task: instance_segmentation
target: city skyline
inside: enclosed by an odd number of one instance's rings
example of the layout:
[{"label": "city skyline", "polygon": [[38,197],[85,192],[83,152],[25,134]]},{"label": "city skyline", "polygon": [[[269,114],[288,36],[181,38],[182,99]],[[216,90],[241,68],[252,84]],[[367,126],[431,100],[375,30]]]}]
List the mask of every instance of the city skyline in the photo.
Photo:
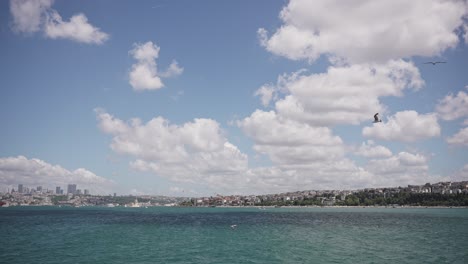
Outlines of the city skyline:
[{"label": "city skyline", "polygon": [[[53,192],[54,188],[49,189],[48,187],[44,188],[43,187],[42,185],[34,187],[29,186],[21,184],[17,184],[18,188],[17,187],[16,192],[14,188],[11,189],[11,191],[9,187],[6,193],[15,192],[22,193],[26,193],[37,192],[42,193],[43,191],[46,193]],[[64,188],[63,190],[61,186],[55,186],[55,190],[54,194],[86,194],[85,195],[89,194],[89,190],[87,189],[78,189],[76,184],[67,184],[67,188],[66,193],[64,193]],[[2,193],[2,190],[0,190],[0,193]]]},{"label": "city skyline", "polygon": [[[0,191],[20,185],[53,189],[74,184],[95,194],[121,193],[138,195],[197,196],[224,194],[276,193],[305,189],[353,189],[414,184],[422,182],[468,181],[468,1],[429,0],[378,2],[359,0],[348,5],[325,1],[244,1],[222,2],[211,0],[199,2],[152,0],[134,2],[122,1],[77,2],[60,0],[11,0],[0,2],[0,122],[5,125],[0,130]],[[373,122],[376,112],[381,122]]]},{"label": "city skyline", "polygon": [[[431,193],[452,194],[451,190],[456,190],[455,194],[468,194],[468,179],[467,181],[451,182],[440,182],[430,183],[430,182],[415,184],[409,184],[401,186],[370,187],[366,187],[357,189],[338,189],[334,188],[326,189],[306,189],[294,190],[278,193],[265,193],[259,194],[253,193],[242,195],[246,196],[283,195],[292,193],[313,192],[327,193],[328,192],[342,192],[346,193],[351,192],[357,192],[367,190],[374,190],[409,189],[413,191],[416,190],[421,193]],[[46,187],[42,193],[42,186],[33,187],[23,186],[23,184],[18,184],[18,189],[8,189],[5,193],[0,190],[0,194],[16,193],[25,194],[32,194],[37,192],[41,193],[57,195],[91,195],[88,189],[83,189],[85,190],[77,189],[77,184],[68,184],[66,194],[60,186],[56,186],[56,191],[50,190]],[[217,193],[213,196],[243,196],[238,194],[237,195]],[[142,196],[162,196],[158,194],[143,194]],[[103,194],[104,195],[116,197],[117,193],[113,193]],[[135,196],[132,194],[120,194],[120,196]],[[178,196],[188,198],[197,196]],[[40,187],[41,192],[37,191]],[[96,194],[100,196],[101,194]],[[172,196],[176,198],[177,196]]]}]

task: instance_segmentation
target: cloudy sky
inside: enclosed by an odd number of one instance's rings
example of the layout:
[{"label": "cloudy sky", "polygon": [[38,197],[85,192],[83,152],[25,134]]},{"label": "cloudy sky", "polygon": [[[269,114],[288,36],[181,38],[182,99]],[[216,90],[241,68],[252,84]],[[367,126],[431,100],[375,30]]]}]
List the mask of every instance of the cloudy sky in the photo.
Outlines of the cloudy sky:
[{"label": "cloudy sky", "polygon": [[[224,1],[183,1],[179,0],[117,1],[12,0],[0,2],[0,192],[21,184],[31,187],[53,188],[73,183],[94,193],[149,194],[196,196],[219,194],[260,194],[312,189],[347,189],[400,186],[430,182],[468,180],[468,2],[463,0],[321,1],[296,0]],[[382,122],[372,123],[377,112]]]}]

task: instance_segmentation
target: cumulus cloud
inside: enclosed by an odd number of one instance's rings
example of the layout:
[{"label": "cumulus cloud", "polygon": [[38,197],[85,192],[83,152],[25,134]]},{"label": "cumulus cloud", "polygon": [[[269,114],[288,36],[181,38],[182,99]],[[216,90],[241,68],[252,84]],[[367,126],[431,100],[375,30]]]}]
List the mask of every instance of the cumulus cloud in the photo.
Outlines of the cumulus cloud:
[{"label": "cumulus cloud", "polygon": [[[248,167],[248,156],[227,140],[219,124],[215,120],[198,118],[186,123],[177,125],[162,117],[156,117],[145,123],[137,118],[123,121],[100,109],[96,109],[98,125],[103,132],[112,135],[110,147],[114,152],[129,156],[133,159],[130,164],[133,169],[148,172],[158,176],[165,177],[174,182],[188,182],[224,193],[269,193],[310,189],[361,188],[365,186],[374,186],[405,185],[410,178],[414,182],[427,176],[427,158],[418,154],[402,153],[393,156],[389,150],[370,141],[363,144],[359,150],[359,154],[372,159],[365,167],[358,166],[346,156],[348,148],[339,136],[334,135],[330,128],[313,126],[282,117],[274,111],[257,110],[250,116],[237,121],[237,125],[255,142],[253,147],[256,152],[267,156],[272,162],[272,166],[260,167]],[[403,175],[397,175],[397,170],[403,171]]]},{"label": "cumulus cloud", "polygon": [[288,119],[284,119],[273,111],[268,112],[256,110],[252,115],[238,122],[239,127],[254,141],[254,150],[268,156],[273,163],[272,167],[251,168],[246,174],[250,184],[257,186],[263,189],[276,190],[359,188],[366,186],[389,186],[402,185],[427,180],[428,174],[427,158],[419,154],[414,154],[403,152],[393,155],[390,150],[371,141],[364,143],[355,153],[371,159],[364,167],[357,166],[354,162],[346,157],[347,148],[340,137],[334,135],[328,127],[316,127]]},{"label": "cumulus cloud", "polygon": [[465,24],[464,27],[464,39],[466,44],[468,44],[468,24]]},{"label": "cumulus cloud", "polygon": [[253,168],[246,172],[246,176],[249,180],[249,185],[253,185],[257,190],[261,190],[265,193],[275,193],[296,190],[308,190],[313,189],[317,190],[332,189],[346,189],[360,188],[364,186],[368,186],[373,179],[371,174],[361,168],[356,166],[351,160],[347,159],[320,164],[316,162],[312,163],[306,168],[300,168],[290,169],[276,166]]},{"label": "cumulus cloud", "polygon": [[[250,184],[258,188],[279,191],[289,190],[312,189],[362,188],[369,186],[394,186],[410,184],[418,184],[430,180],[428,169],[428,159],[425,155],[402,152],[395,155],[387,148],[377,144],[370,139],[353,152],[370,160],[363,166],[357,166],[353,160],[346,157],[349,149],[339,136],[333,135],[331,128],[314,126],[284,117],[274,111],[268,111],[256,110],[255,112],[237,123],[244,133],[254,141],[254,150],[269,157],[273,164],[271,167],[250,168],[245,174]],[[413,133],[403,140],[420,138],[423,136]],[[426,130],[426,120],[419,126],[420,130]],[[408,113],[396,114],[395,120],[400,121],[400,116]],[[417,117],[424,120],[430,116],[417,115]]]},{"label": "cumulus cloud", "polygon": [[254,95],[257,96],[259,96],[261,98],[261,102],[264,107],[268,106],[275,96],[275,89],[272,87],[268,85],[264,85],[257,90]]},{"label": "cumulus cloud", "polygon": [[98,125],[102,131],[113,136],[111,148],[115,152],[128,155],[136,159],[130,164],[134,169],[153,172],[157,175],[181,182],[200,182],[213,185],[223,182],[235,181],[239,173],[247,170],[247,155],[242,153],[237,147],[227,141],[218,123],[211,119],[195,119],[182,125],[171,124],[168,120],[161,117],[154,118],[144,124],[141,120],[135,118],[126,123],[101,110],[97,110]]},{"label": "cumulus cloud", "polygon": [[292,0],[283,9],[280,14],[283,24],[269,37],[267,30],[262,28],[258,30],[258,35],[261,45],[274,54],[295,60],[304,59],[314,61],[321,55],[329,55],[341,57],[352,63],[372,62],[382,62],[393,59],[405,58],[413,56],[437,56],[446,49],[455,47],[460,42],[456,32],[464,25],[463,18],[467,13],[467,1],[417,0],[409,2],[404,0],[375,2],[370,0],[361,0],[344,4],[339,1],[325,1]]},{"label": "cumulus cloud", "polygon": [[68,39],[79,42],[90,44],[103,44],[110,36],[106,33],[102,32],[99,28],[95,27],[89,23],[87,17],[83,14],[78,14],[71,17],[70,21],[64,21],[57,11],[51,8],[54,0],[10,0],[10,10],[13,17],[13,22],[12,27],[15,32],[24,33],[31,33],[40,31],[44,32],[45,36],[53,39],[60,38]]},{"label": "cumulus cloud", "polygon": [[380,184],[384,184],[388,186],[394,186],[404,184],[421,184],[421,182],[425,182],[429,180],[428,169],[428,158],[420,154],[414,154],[406,152],[401,152],[396,155],[385,159],[375,159],[370,161],[366,166],[366,170],[380,178]]},{"label": "cumulus cloud", "polygon": [[451,144],[449,145],[462,146],[468,146],[468,127],[465,128],[461,129],[460,130],[460,131],[451,137],[447,138],[447,143]]},{"label": "cumulus cloud", "polygon": [[[347,148],[341,138],[333,134],[330,128],[313,126],[282,117],[273,111],[268,112],[256,110],[252,115],[238,122],[238,126],[254,141],[254,150],[268,156],[273,163],[272,167],[251,168],[246,174],[250,183],[258,188],[280,191],[288,190],[309,189],[361,188],[365,186],[384,186],[398,181],[398,179],[390,181],[386,178],[363,167],[358,166],[351,160],[346,157]],[[388,158],[392,156],[391,151],[382,146],[376,146],[374,142],[370,141],[362,145],[358,152],[361,155],[371,158]]]},{"label": "cumulus cloud", "polygon": [[[330,188],[361,188],[365,186],[383,186],[407,184],[406,180],[412,177],[412,183],[427,176],[426,160],[419,167],[412,164],[421,156],[407,153],[398,154],[394,156],[388,148],[381,146],[370,140],[362,144],[354,153],[370,159],[369,164],[363,167],[359,166],[345,156],[350,149],[339,136],[333,135],[330,126],[341,124],[358,124],[362,122],[371,122],[376,111],[384,113],[387,107],[380,103],[380,98],[387,96],[402,96],[405,90],[419,90],[424,84],[417,69],[413,63],[402,60],[393,60],[384,64],[368,63],[328,67],[328,72],[308,75],[305,70],[288,75],[283,74],[275,85],[266,84],[256,91],[263,101],[263,105],[274,101],[275,110],[267,111],[257,110],[249,116],[236,123],[254,143],[253,148],[256,152],[267,156],[272,161],[273,167],[251,168],[245,174],[250,184],[265,189],[277,190],[309,188],[325,189]],[[440,129],[435,114],[410,116],[411,122],[403,122],[406,113],[396,115],[397,123],[405,133],[399,133],[398,139],[409,141],[439,135]],[[403,175],[394,175],[387,177],[394,169],[396,163],[401,167],[408,166],[408,171]],[[434,125],[436,130],[427,130],[426,125]],[[422,124],[413,124],[416,117]],[[383,168],[378,168],[375,164],[382,164]]]},{"label": "cumulus cloud", "polygon": [[178,62],[174,60],[170,65],[167,70],[161,73],[161,77],[169,78],[170,77],[175,77],[182,74],[183,72],[183,68],[178,65]]},{"label": "cumulus cloud", "polygon": [[453,120],[458,119],[464,117],[468,117],[468,94],[463,91],[459,91],[456,95],[450,94],[445,97],[441,100],[439,102],[436,107],[436,111],[440,117],[444,120]]},{"label": "cumulus cloud", "polygon": [[23,156],[16,157],[12,157],[0,158],[0,187],[5,188],[16,188],[17,184],[22,184],[25,186],[33,187],[40,186],[54,190],[57,185],[64,188],[69,184],[77,184],[78,189],[89,189],[91,193],[100,193],[102,194],[109,193],[114,185],[114,182],[102,177],[95,175],[94,173],[83,168],[79,168],[73,171],[70,171],[58,165],[52,165],[39,159],[29,159]]},{"label": "cumulus cloud", "polygon": [[143,44],[134,43],[134,48],[130,52],[130,53],[138,63],[133,65],[129,75],[130,83],[134,90],[138,91],[147,90],[156,90],[165,87],[160,77],[174,77],[179,75],[183,72],[183,68],[179,67],[178,62],[173,61],[169,67],[165,72],[159,73],[157,69],[157,65],[156,60],[159,56],[160,47],[150,41]]},{"label": "cumulus cloud", "polygon": [[437,121],[436,115],[432,113],[420,115],[415,111],[401,111],[403,112],[398,112],[393,116],[389,117],[387,122],[379,123],[374,123],[372,127],[366,127],[362,129],[362,136],[385,140],[391,140],[407,142],[413,142],[418,140],[427,139],[432,137],[436,137],[440,135],[440,127]]},{"label": "cumulus cloud", "polygon": [[305,69],[301,69],[297,71],[290,74],[285,73],[278,76],[276,84],[270,84],[272,83],[265,84],[258,89],[254,94],[254,96],[259,96],[263,106],[266,107],[273,101],[278,100],[280,94],[288,93],[288,87],[287,89],[288,84],[293,82],[301,78],[303,74],[308,71]]},{"label": "cumulus cloud", "polygon": [[295,77],[283,82],[283,90],[288,93],[285,97],[277,101],[275,106],[279,115],[295,120],[319,126],[326,126],[340,124],[359,124],[360,122],[372,120],[372,116],[377,112],[385,111],[385,106],[380,103],[379,98],[385,96],[403,96],[403,90],[408,89],[418,90],[425,84],[413,63],[400,60],[389,62],[383,65],[373,64],[357,64],[343,67],[331,66],[326,73],[313,74],[309,75],[295,73]]},{"label": "cumulus cloud", "polygon": [[145,123],[138,119],[132,119],[126,122],[114,117],[102,110],[96,110],[99,128],[104,132],[112,135],[111,149],[117,153],[128,155],[134,159],[130,164],[133,169],[152,173],[158,176],[165,177],[175,182],[185,182],[197,184],[223,193],[268,193],[309,188],[327,188],[363,186],[372,179],[372,175],[345,157],[345,146],[340,138],[332,134],[331,130],[325,127],[314,127],[289,120],[282,120],[273,112],[264,112],[259,110],[250,117],[237,122],[239,126],[255,141],[255,150],[271,158],[274,166],[252,168],[248,167],[248,157],[226,139],[218,123],[210,119],[196,119],[181,125],[172,124],[162,117],[157,117]]},{"label": "cumulus cloud", "polygon": [[338,136],[334,136],[329,128],[323,127],[314,127],[304,123],[300,123],[289,119],[283,119],[277,115],[274,111],[265,112],[257,109],[252,115],[238,122],[239,127],[242,128],[245,134],[253,139],[255,143],[254,149],[258,152],[268,155],[273,162],[284,167],[305,164],[312,162],[331,160],[343,157],[344,153],[344,146],[342,140]]},{"label": "cumulus cloud", "polygon": [[53,0],[10,0],[10,11],[13,17],[12,29],[17,32],[32,33],[41,30],[41,25],[44,21],[47,10],[49,10],[53,3]]},{"label": "cumulus cloud", "polygon": [[363,142],[359,148],[355,153],[358,155],[368,158],[387,158],[391,156],[392,156],[392,152],[387,148],[383,146],[377,145],[376,145],[374,141],[370,140],[366,141],[368,142]]},{"label": "cumulus cloud", "polygon": [[60,38],[73,40],[79,42],[90,44],[103,44],[110,36],[106,33],[102,32],[99,28],[95,27],[89,23],[87,17],[83,14],[79,14],[72,16],[68,22],[63,20],[57,11],[53,10],[48,14],[44,29],[46,36],[53,39]]}]

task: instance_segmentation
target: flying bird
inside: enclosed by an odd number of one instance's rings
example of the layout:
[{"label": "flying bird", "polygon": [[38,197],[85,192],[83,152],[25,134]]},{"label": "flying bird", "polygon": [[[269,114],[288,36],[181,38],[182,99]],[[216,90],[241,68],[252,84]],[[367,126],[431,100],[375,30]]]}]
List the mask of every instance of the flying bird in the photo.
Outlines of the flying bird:
[{"label": "flying bird", "polygon": [[379,113],[376,113],[374,116],[374,123],[382,122],[382,120],[378,120],[380,119],[378,117]]},{"label": "flying bird", "polygon": [[431,62],[426,62],[423,64],[430,64],[435,65],[441,63],[447,63],[443,61],[429,61]]}]

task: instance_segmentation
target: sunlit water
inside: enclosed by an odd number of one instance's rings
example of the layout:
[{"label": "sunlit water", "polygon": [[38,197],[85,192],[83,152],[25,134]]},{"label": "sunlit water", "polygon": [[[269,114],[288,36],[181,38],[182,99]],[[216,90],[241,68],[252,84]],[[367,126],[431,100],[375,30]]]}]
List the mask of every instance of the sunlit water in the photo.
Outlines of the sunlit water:
[{"label": "sunlit water", "polygon": [[[346,208],[269,208],[263,211],[256,208],[101,208],[13,207],[0,209],[0,263],[7,263],[468,263],[468,209]],[[231,228],[234,223],[237,227]]]}]

